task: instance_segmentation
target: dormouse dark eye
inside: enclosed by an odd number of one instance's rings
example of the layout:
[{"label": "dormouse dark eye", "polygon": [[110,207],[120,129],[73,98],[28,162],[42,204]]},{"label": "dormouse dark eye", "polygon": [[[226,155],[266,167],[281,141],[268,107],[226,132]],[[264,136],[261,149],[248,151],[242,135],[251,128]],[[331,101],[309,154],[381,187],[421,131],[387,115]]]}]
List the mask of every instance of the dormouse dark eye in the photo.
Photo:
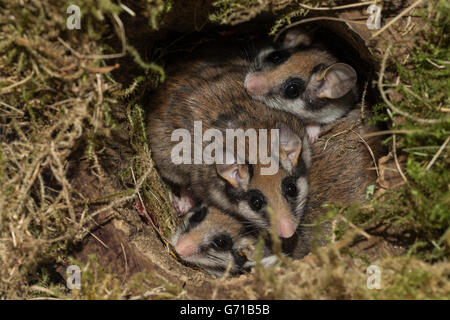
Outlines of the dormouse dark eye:
[{"label": "dormouse dark eye", "polygon": [[262,208],[263,204],[263,200],[262,198],[258,196],[255,196],[250,199],[250,204],[252,208],[256,211],[260,210]]},{"label": "dormouse dark eye", "polygon": [[222,234],[217,236],[213,239],[212,244],[217,250],[222,251],[227,251],[232,249],[233,244],[232,240],[230,236],[225,234]]},{"label": "dormouse dark eye", "polygon": [[285,194],[290,197],[295,197],[297,194],[297,188],[295,184],[291,183],[289,183],[286,187],[286,189]]},{"label": "dormouse dark eye", "polygon": [[284,180],[282,185],[283,193],[286,196],[292,198],[297,196],[298,192],[298,190],[294,180],[292,179],[287,179],[285,180]]},{"label": "dormouse dark eye", "polygon": [[286,98],[290,99],[294,99],[298,97],[305,89],[305,87],[304,82],[300,79],[294,79],[296,80],[291,80],[287,82],[284,88],[284,94]]},{"label": "dormouse dark eye", "polygon": [[273,51],[266,57],[266,61],[271,62],[269,63],[275,64],[277,65],[282,63],[287,60],[290,56],[290,54],[286,51]]},{"label": "dormouse dark eye", "polygon": [[199,209],[190,217],[190,220],[189,220],[191,224],[198,224],[203,221],[206,216],[207,212],[207,208],[205,207],[203,207]]},{"label": "dormouse dark eye", "polygon": [[251,191],[249,195],[248,202],[250,206],[254,211],[258,211],[262,209],[265,204],[265,200],[263,195],[258,191]]}]

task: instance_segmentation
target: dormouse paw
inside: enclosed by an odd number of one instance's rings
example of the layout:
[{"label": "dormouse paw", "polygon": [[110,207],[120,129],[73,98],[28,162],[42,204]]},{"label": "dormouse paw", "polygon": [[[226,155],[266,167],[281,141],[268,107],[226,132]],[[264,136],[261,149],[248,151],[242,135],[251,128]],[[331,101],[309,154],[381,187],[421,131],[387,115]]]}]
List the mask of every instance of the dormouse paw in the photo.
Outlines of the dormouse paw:
[{"label": "dormouse paw", "polygon": [[318,139],[320,132],[320,124],[314,123],[309,123],[307,124],[306,125],[306,132],[308,137],[308,141],[311,143],[313,143]]}]

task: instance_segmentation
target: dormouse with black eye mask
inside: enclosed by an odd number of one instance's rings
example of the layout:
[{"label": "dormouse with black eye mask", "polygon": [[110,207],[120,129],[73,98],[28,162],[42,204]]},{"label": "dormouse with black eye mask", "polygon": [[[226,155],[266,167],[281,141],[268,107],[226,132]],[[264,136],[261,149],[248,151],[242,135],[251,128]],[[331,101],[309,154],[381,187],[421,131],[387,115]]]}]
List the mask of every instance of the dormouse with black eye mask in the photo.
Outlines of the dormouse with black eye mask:
[{"label": "dormouse with black eye mask", "polygon": [[[253,229],[246,227],[245,224],[213,207],[200,206],[191,209],[185,216],[183,220],[172,237],[171,242],[180,258],[186,262],[202,268],[211,274],[221,276],[227,270],[233,275],[239,274],[250,271],[255,262],[253,257],[258,233]],[[263,256],[261,263],[266,267],[274,264],[277,260],[276,256],[271,254],[271,250],[264,245],[263,252]]]},{"label": "dormouse with black eye mask", "polygon": [[311,47],[312,39],[310,35],[298,29],[290,29],[285,35],[284,40],[280,46],[268,48],[261,51],[256,58],[253,65],[245,78],[244,85],[248,93],[254,98],[264,103],[269,107],[289,112],[298,116],[307,123],[306,130],[311,143],[318,138],[320,131],[320,125],[332,122],[346,114],[358,102],[357,75],[355,71],[350,65],[337,61],[327,50]]}]

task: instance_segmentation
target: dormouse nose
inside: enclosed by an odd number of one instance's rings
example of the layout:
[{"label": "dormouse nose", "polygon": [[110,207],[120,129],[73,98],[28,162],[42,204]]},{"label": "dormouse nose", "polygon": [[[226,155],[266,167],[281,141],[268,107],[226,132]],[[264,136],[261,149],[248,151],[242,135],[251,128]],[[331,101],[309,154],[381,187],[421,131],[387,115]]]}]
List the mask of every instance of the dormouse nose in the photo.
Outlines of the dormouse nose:
[{"label": "dormouse nose", "polygon": [[281,218],[277,219],[277,230],[280,237],[285,238],[289,238],[294,234],[295,230],[295,225],[291,218],[287,217],[285,218]]},{"label": "dormouse nose", "polygon": [[246,78],[244,84],[245,88],[249,94],[254,95],[263,95],[267,93],[268,89],[268,85],[264,77],[254,74],[248,74]]},{"label": "dormouse nose", "polygon": [[187,257],[191,255],[196,253],[198,251],[198,247],[194,241],[188,237],[181,237],[175,246],[175,249],[179,256],[183,258],[183,257]]}]

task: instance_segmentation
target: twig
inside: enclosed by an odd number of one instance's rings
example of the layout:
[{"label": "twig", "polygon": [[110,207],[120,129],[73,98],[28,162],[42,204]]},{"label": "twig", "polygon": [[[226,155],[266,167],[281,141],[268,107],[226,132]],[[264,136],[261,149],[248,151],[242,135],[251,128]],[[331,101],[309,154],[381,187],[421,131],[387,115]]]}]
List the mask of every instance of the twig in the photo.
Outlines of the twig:
[{"label": "twig", "polygon": [[393,138],[393,149],[394,159],[397,169],[403,180],[407,183],[408,183],[408,180],[406,176],[403,172],[399,163],[397,155],[396,146],[396,136],[394,133]]},{"label": "twig", "polygon": [[410,6],[404,10],[398,15],[390,21],[384,26],[379,30],[372,35],[370,39],[372,39],[374,38],[383,32],[393,24],[406,14],[411,10],[420,4],[423,0],[418,0]]},{"label": "twig", "polygon": [[[408,180],[406,176],[403,172],[399,163],[397,155],[396,146],[396,136],[397,135],[393,134],[393,149],[394,161],[396,165],[398,171],[403,180],[407,183],[408,183]],[[392,121],[393,125],[395,125],[392,113],[388,108],[387,112]]]},{"label": "twig", "polygon": [[30,287],[30,290],[37,291],[44,293],[45,293],[52,296],[56,296],[54,292],[47,288],[40,286],[36,285],[34,285]]},{"label": "twig", "polygon": [[347,219],[341,214],[339,216],[340,220],[341,219],[354,229],[363,236],[367,239],[369,240],[373,237],[370,235],[362,229],[358,227],[350,221]]},{"label": "twig", "polygon": [[13,110],[14,111],[22,115],[25,113],[23,111],[16,108],[2,101],[0,101],[0,105],[2,105]]},{"label": "twig", "polygon": [[135,15],[135,12],[125,5],[121,3],[118,5],[123,8],[127,13],[134,17],[135,17],[136,13]]},{"label": "twig", "polygon": [[410,89],[406,86],[402,86],[404,87],[402,88],[414,97],[419,100],[427,106],[428,108],[432,110],[433,108],[430,104],[423,100],[423,98],[419,96],[419,95],[415,93]]},{"label": "twig", "polygon": [[432,61],[431,59],[427,58],[426,61],[427,61],[431,64],[439,69],[444,69],[445,67],[446,66],[439,65]]},{"label": "twig", "polygon": [[[97,87],[98,96],[98,100],[96,104],[96,106],[100,106],[102,104],[103,100],[102,80],[102,77],[100,73],[96,73]],[[94,132],[96,132],[98,119],[99,109],[100,108],[96,108],[94,118],[94,122],[95,129],[94,127]]]},{"label": "twig", "polygon": [[323,150],[324,152],[327,146],[329,141],[333,138],[337,136],[348,132],[351,129],[346,129],[346,130],[339,132],[335,134],[334,134],[327,139],[324,146]]},{"label": "twig", "polygon": [[124,256],[125,266],[125,274],[123,282],[124,281],[125,283],[126,279],[128,272],[128,268],[127,257],[125,249],[122,242],[121,243],[120,242],[121,246]]},{"label": "twig", "polygon": [[32,71],[30,75],[29,75],[25,78],[22,80],[7,87],[1,89],[0,94],[4,94],[8,93],[14,88],[23,84],[27,82],[31,79],[34,74],[34,71]]},{"label": "twig", "polygon": [[430,162],[427,166],[425,170],[429,170],[433,165],[442,152],[445,148],[447,144],[448,144],[450,140],[450,136],[448,136],[444,143],[441,146]]},{"label": "twig", "polygon": [[419,132],[423,134],[433,135],[433,133],[428,132],[420,130],[409,130],[401,129],[398,129],[394,130],[385,130],[368,133],[363,135],[364,138],[368,138],[376,136],[392,134],[410,134],[419,133]]},{"label": "twig", "polygon": [[376,158],[370,146],[369,145],[363,138],[360,134],[352,129],[350,130],[357,135],[361,140],[363,143],[367,148],[371,156],[374,163],[377,175],[378,178],[379,176],[379,170],[377,164]]},{"label": "twig", "polygon": [[79,53],[75,50],[67,43],[64,41],[59,37],[57,39],[61,44],[74,54],[77,58],[82,59],[96,59],[94,60],[101,59],[111,59],[118,58],[122,57],[126,55],[126,41],[125,30],[122,22],[118,16],[117,14],[113,14],[113,17],[119,29],[117,31],[122,45],[122,49],[120,53],[113,54],[99,55],[84,55]]},{"label": "twig", "polygon": [[283,33],[287,30],[295,26],[305,23],[322,20],[338,21],[339,22],[351,23],[365,25],[365,22],[354,21],[340,18],[323,16],[319,16],[321,17],[314,17],[300,20],[293,23],[281,29],[278,33],[274,38],[274,41],[276,41],[282,33]]},{"label": "twig", "polygon": [[351,4],[333,7],[313,7],[305,4],[299,3],[298,5],[306,9],[310,10],[329,11],[336,10],[340,10],[345,9],[358,7],[362,6],[366,6],[371,4],[375,4],[380,1],[378,0],[373,0],[375,1],[370,1],[357,3],[353,3]]},{"label": "twig", "polygon": [[339,132],[335,134],[334,134],[327,139],[325,143],[323,151],[324,150],[325,150],[327,146],[329,141],[333,138],[339,135],[350,132],[350,131],[357,126],[359,122],[355,122],[357,123],[351,124],[353,125],[349,128],[343,131]]},{"label": "twig", "polygon": [[130,195],[120,198],[112,202],[108,205],[100,209],[99,209],[90,215],[91,218],[107,210],[111,209],[120,204],[128,201],[135,198],[139,191],[142,185],[143,184],[150,173],[152,169],[148,169],[138,180],[134,190]]},{"label": "twig", "polygon": [[66,217],[66,219],[72,222],[76,225],[78,226],[93,237],[95,239],[102,245],[106,248],[109,249],[111,248],[106,244],[99,238],[89,230],[77,222],[73,220],[68,217]]}]

